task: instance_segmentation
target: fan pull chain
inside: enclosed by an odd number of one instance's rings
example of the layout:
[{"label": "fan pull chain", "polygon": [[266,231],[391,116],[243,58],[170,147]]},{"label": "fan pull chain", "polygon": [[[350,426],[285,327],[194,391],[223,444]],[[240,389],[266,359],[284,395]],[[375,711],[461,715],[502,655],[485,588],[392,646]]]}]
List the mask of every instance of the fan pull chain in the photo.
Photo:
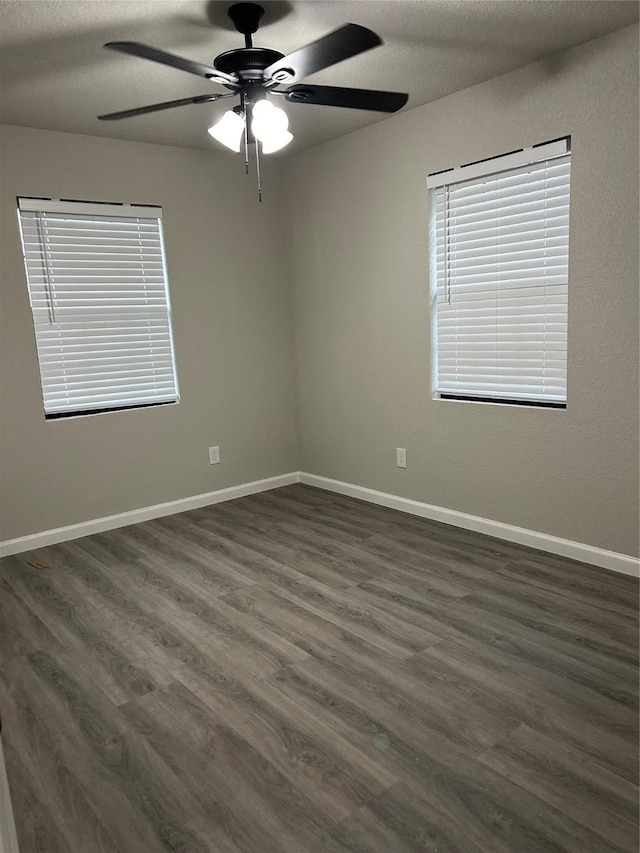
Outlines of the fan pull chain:
[{"label": "fan pull chain", "polygon": [[260,203],[262,202],[261,181],[260,165],[259,146],[258,139],[255,143],[256,167],[257,175],[258,195],[258,199]]},{"label": "fan pull chain", "polygon": [[[241,93],[241,103],[244,119],[244,143],[245,165],[245,174],[249,175],[249,157],[248,134],[249,113],[250,105],[247,101],[245,93]],[[258,140],[255,140],[256,167],[258,190],[258,199],[261,204],[262,201],[260,165],[259,152],[259,145]]]},{"label": "fan pull chain", "polygon": [[241,99],[241,103],[244,120],[244,142],[245,164],[245,174],[249,175],[249,163],[248,140],[248,121],[246,99],[245,94],[242,92]]}]

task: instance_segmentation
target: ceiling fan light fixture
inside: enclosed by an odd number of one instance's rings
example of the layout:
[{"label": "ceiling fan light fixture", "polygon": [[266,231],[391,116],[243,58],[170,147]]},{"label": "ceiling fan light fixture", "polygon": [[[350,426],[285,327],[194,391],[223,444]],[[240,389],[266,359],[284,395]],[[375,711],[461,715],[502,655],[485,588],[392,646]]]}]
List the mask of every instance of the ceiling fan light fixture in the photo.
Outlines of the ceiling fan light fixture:
[{"label": "ceiling fan light fixture", "polygon": [[272,135],[261,142],[263,154],[267,155],[279,150],[289,144],[293,140],[294,135],[286,129],[284,132]]},{"label": "ceiling fan light fixture", "polygon": [[258,101],[252,107],[252,122],[251,127],[253,135],[262,143],[262,150],[263,154],[269,154],[281,149],[292,141],[293,135],[288,129],[288,117],[283,110],[275,106],[265,98]]},{"label": "ceiling fan light fixture", "polygon": [[219,121],[208,129],[208,133],[219,142],[235,152],[239,152],[241,141],[244,131],[244,119],[241,111],[238,107],[226,112]]}]

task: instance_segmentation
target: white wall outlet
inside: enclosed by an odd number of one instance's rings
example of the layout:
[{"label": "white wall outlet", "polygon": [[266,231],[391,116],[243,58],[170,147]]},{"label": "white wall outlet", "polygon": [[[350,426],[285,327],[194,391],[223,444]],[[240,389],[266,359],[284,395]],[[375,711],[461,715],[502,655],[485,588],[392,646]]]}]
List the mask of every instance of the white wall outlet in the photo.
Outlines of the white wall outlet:
[{"label": "white wall outlet", "polygon": [[220,453],[219,446],[209,447],[209,462],[211,465],[220,463]]},{"label": "white wall outlet", "polygon": [[407,468],[407,458],[406,449],[402,448],[396,448],[397,460],[397,467],[402,468]]}]

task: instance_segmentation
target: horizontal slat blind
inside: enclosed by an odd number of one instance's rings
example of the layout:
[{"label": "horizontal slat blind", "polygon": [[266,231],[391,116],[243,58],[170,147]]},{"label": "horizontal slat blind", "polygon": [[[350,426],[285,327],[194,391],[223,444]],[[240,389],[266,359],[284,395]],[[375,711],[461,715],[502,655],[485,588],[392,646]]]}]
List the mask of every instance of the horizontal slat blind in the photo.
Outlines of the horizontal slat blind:
[{"label": "horizontal slat blind", "polygon": [[[165,270],[160,216],[145,208],[145,216],[126,214],[137,213],[137,208],[128,206],[104,215],[76,212],[71,202],[67,213],[47,211],[45,199],[40,210],[34,210],[34,199],[29,199],[19,210],[25,265],[35,330],[45,412],[50,418],[76,412],[86,412],[176,401],[178,396],[173,351],[168,286]],[[62,202],[55,202],[58,211]]]},{"label": "horizontal slat blind", "polygon": [[557,404],[566,402],[570,154],[501,171],[499,157],[485,165],[496,173],[430,190],[435,210],[435,234],[437,370],[436,390],[438,394],[538,403]]}]

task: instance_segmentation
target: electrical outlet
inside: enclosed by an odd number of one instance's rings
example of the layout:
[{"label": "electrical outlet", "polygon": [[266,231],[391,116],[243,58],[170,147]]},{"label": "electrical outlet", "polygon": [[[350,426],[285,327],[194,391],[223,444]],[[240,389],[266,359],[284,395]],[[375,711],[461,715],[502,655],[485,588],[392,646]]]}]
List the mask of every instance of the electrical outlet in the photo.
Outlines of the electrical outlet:
[{"label": "electrical outlet", "polygon": [[402,468],[407,468],[407,462],[406,449],[402,448],[396,448],[397,458],[397,467]]},{"label": "electrical outlet", "polygon": [[209,462],[211,465],[220,463],[220,453],[219,446],[209,447]]}]

